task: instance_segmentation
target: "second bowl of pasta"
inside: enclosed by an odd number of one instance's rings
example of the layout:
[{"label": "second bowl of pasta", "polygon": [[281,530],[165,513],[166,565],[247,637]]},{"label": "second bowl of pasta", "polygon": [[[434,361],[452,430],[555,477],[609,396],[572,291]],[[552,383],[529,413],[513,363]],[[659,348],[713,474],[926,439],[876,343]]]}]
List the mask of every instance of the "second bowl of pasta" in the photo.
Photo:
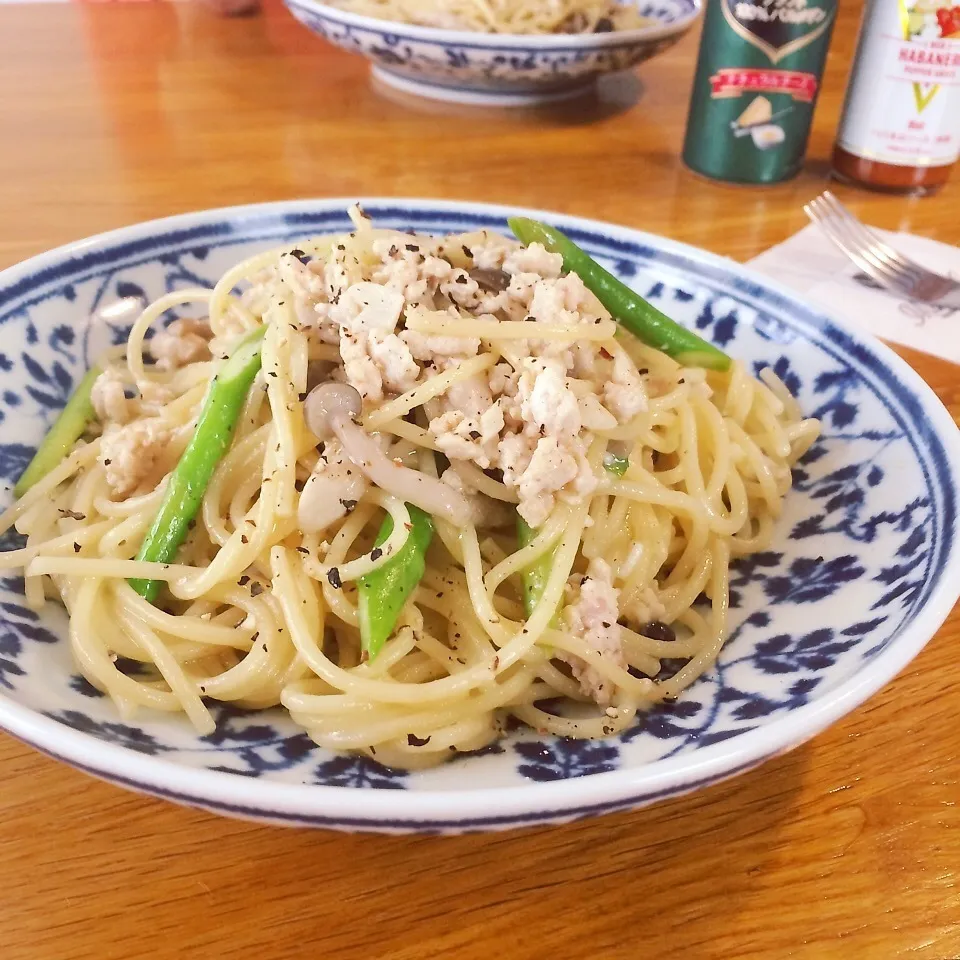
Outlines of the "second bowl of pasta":
[{"label": "second bowl of pasta", "polygon": [[443,100],[482,105],[520,106],[583,94],[601,75],[629,69],[673,46],[698,18],[702,0],[638,0],[632,3],[615,0],[560,0],[549,5],[532,0],[454,0],[453,4],[430,0],[285,0],[288,9],[307,28],[335,45],[369,58],[378,81],[405,92]]}]

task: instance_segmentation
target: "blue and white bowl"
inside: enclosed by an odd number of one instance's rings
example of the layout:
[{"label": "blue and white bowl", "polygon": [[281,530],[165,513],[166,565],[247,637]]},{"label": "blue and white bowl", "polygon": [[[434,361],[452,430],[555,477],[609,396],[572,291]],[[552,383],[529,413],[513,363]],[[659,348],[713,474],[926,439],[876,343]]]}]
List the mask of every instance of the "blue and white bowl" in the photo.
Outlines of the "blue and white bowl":
[{"label": "blue and white bowl", "polygon": [[633,0],[642,15],[655,22],[641,29],[586,35],[497,35],[422,27],[349,13],[317,0],[284,0],[291,13],[311,31],[345,50],[366,56],[373,63],[373,72],[381,81],[402,91],[453,102],[500,106],[521,106],[580,94],[602,74],[626,70],[673,46],[698,18],[703,0]]},{"label": "blue and white bowl", "polygon": [[[659,237],[573,217],[535,214],[554,222],[660,307],[756,368],[771,365],[796,394],[806,413],[823,419],[824,434],[801,463],[771,550],[739,562],[732,575],[731,636],[716,667],[672,705],[657,707],[620,738],[583,743],[517,731],[499,744],[435,770],[412,773],[389,770],[366,758],[335,755],[317,747],[280,711],[252,714],[222,706],[214,734],[199,737],[182,717],[146,712],[122,722],[111,702],[78,676],[67,645],[65,613],[51,603],[40,616],[24,606],[20,579],[0,579],[0,727],[50,755],[119,785],[211,811],[269,822],[350,830],[457,832],[559,822],[644,805],[706,786],[746,770],[809,739],[875,693],[914,657],[940,626],[960,592],[957,492],[960,487],[960,432],[923,380],[881,343],[833,319],[731,261]],[[104,344],[123,341],[130,317],[123,307],[186,285],[211,284],[227,267],[258,250],[315,233],[349,229],[345,200],[322,200],[215,210],[139,225],[69,245],[0,273],[0,480],[9,484],[19,475],[56,412]],[[418,200],[364,200],[364,208],[382,225],[440,233],[482,228],[505,230],[508,208]]]}]

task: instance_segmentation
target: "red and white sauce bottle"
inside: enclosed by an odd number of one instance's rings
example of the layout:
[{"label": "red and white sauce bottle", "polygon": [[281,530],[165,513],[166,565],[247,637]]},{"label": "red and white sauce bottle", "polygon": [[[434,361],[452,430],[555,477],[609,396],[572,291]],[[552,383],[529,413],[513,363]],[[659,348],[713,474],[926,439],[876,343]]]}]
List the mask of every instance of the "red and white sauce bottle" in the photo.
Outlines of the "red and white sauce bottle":
[{"label": "red and white sauce bottle", "polygon": [[868,0],[833,159],[833,174],[839,179],[886,191],[905,193],[929,193],[944,185],[960,153],[960,6],[951,6],[949,0]]}]

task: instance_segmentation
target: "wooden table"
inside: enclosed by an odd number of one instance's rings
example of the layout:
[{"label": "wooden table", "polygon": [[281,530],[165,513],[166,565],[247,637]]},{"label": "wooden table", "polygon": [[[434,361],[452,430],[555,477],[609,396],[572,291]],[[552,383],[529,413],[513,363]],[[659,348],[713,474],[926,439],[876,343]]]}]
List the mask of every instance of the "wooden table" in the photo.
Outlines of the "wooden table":
[{"label": "wooden table", "polygon": [[[960,616],[955,615],[910,668],[872,701],[809,745],[732,782],[646,810],[555,829],[451,839],[391,838],[271,829],[222,819],[121,792],[59,765],[5,737],[0,738],[0,956],[5,960],[196,958],[419,960],[442,958],[809,958],[950,960],[960,957]],[[698,37],[639,71],[639,82],[614,84],[599,105],[517,113],[469,111],[404,99],[370,87],[364,61],[327,48],[273,5],[258,19],[219,20],[188,3],[0,6],[0,267],[74,238],[152,217],[225,204],[310,196],[425,195],[533,205],[621,221],[745,260],[805,225],[800,205],[822,189],[860,5],[846,2],[836,33],[806,172],[793,182],[766,189],[734,189],[699,180],[681,168],[678,156]],[[959,175],[935,200],[894,199],[839,188],[842,198],[869,222],[960,243]],[[957,369],[945,362],[902,351],[957,414],[960,409]]]}]

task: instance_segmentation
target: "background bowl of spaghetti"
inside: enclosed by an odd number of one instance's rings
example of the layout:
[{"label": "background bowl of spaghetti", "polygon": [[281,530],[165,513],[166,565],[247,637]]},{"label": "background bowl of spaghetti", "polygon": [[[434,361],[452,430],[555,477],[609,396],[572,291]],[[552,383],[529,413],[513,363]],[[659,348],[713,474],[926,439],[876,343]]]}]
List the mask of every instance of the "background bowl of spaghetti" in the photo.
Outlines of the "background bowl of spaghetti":
[{"label": "background bowl of spaghetti", "polygon": [[[111,701],[78,675],[66,637],[66,615],[57,604],[35,613],[24,602],[21,579],[0,579],[0,727],[58,759],[120,785],[221,813],[276,823],[355,830],[457,832],[558,822],[647,804],[721,781],[803,742],[864,701],[916,655],[944,619],[960,591],[956,491],[960,486],[960,434],[927,386],[890,351],[726,260],[655,236],[573,217],[535,214],[560,226],[621,277],[667,311],[757,369],[769,364],[798,397],[805,413],[821,418],[824,432],[800,465],[771,549],[733,566],[731,634],[715,668],[673,703],[656,707],[622,735],[603,741],[574,741],[518,731],[482,751],[431,770],[408,772],[387,768],[366,757],[335,754],[316,747],[286,714],[212,705],[217,729],[201,737],[182,715],[153,713],[122,721]],[[171,289],[210,283],[233,264],[261,249],[314,234],[349,229],[344,200],[281,203],[198,213],[135,226],[64,247],[0,273],[3,389],[0,410],[0,477],[8,491],[74,384],[105,345],[124,341],[138,305]],[[440,234],[484,227],[502,231],[511,209],[434,201],[366,200],[363,207],[379,224]]]},{"label": "background bowl of spaghetti", "polygon": [[701,12],[701,0],[636,0],[639,13],[652,22],[644,28],[605,33],[525,35],[495,34],[430,28],[359,15],[316,0],[284,0],[289,10],[306,28],[334,45],[369,58],[375,76],[382,82],[406,92],[449,101],[500,106],[519,106],[578,95],[588,89],[600,75],[628,69],[672,47],[694,23]]}]

